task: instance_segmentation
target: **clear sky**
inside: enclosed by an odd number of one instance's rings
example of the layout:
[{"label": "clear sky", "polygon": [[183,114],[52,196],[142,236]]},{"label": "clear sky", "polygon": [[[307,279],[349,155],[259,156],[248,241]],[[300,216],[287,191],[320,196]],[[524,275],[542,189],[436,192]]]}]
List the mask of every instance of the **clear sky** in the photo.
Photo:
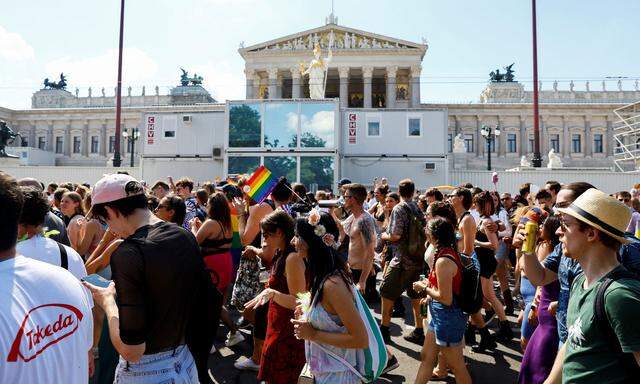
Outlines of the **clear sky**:
[{"label": "clear sky", "polygon": [[[219,100],[244,98],[243,60],[237,52],[240,41],[251,45],[323,25],[331,7],[331,0],[127,0],[125,15],[125,49],[123,87],[132,86],[136,95],[144,84],[149,94],[157,84],[165,94],[170,87],[178,84],[181,66],[204,77],[204,86]],[[531,90],[531,2],[526,0],[393,0],[335,0],[335,11],[341,25],[416,42],[425,37],[430,45],[423,62],[422,81],[422,102],[466,102],[477,101],[491,71],[515,62],[516,78]],[[79,87],[81,97],[91,85],[95,96],[103,86],[111,96],[115,86],[118,34],[119,0],[30,0],[13,2],[0,11],[0,106],[11,108],[30,108],[30,95],[42,86],[43,78],[56,79],[63,70],[67,76],[70,92]],[[584,90],[584,80],[591,80],[592,89],[600,89],[600,82],[610,76],[625,76],[622,87],[632,90],[634,81],[640,77],[640,51],[637,38],[640,33],[640,0],[538,0],[539,75],[546,90],[558,79],[560,89],[567,89],[570,79],[575,81],[577,90]],[[615,89],[616,80],[608,80],[607,89]]]}]

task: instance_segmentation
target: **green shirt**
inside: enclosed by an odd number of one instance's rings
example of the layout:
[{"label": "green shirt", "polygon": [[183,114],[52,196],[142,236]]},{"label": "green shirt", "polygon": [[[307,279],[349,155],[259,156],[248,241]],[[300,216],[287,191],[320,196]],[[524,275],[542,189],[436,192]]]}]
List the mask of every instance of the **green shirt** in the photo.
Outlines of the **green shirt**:
[{"label": "green shirt", "polygon": [[[588,288],[584,288],[585,276],[582,274],[576,278],[572,287],[569,301],[567,319],[568,335],[563,370],[563,383],[597,384],[608,383],[623,383],[636,382],[637,378],[628,377],[627,371],[617,356],[611,352],[606,336],[599,325],[595,324],[594,302],[598,288],[604,277],[593,284]],[[621,279],[612,283],[608,288],[605,294],[605,310],[611,325],[617,336],[623,351],[629,353],[640,350],[640,298],[637,292],[640,292],[640,281],[631,279]]]}]

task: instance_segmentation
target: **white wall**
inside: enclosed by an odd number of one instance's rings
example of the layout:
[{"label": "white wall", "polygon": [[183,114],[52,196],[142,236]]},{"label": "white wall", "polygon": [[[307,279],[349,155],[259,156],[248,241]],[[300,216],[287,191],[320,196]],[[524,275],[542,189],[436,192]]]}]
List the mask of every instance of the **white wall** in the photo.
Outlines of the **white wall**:
[{"label": "white wall", "polygon": [[[516,172],[498,171],[499,181],[497,184],[497,190],[501,192],[517,193],[519,186],[524,183],[530,182],[540,187],[544,187],[546,181],[553,180],[563,183],[582,181],[588,182],[607,193],[612,193],[632,188],[634,184],[640,182],[640,174],[633,174],[604,171],[572,170],[556,170],[540,169],[538,170],[523,170]],[[488,171],[466,170],[456,170],[450,172],[450,184],[456,186],[468,182],[478,186],[484,189],[495,189],[492,181],[492,172]]]},{"label": "white wall", "polygon": [[[352,181],[361,183],[367,185],[372,185],[375,177],[379,178],[386,177],[391,185],[398,185],[399,181],[405,178],[410,178],[415,182],[418,189],[425,189],[425,186],[435,186],[447,183],[447,160],[443,158],[378,158],[356,157],[347,157],[342,159],[341,178],[348,178]],[[425,170],[425,162],[435,163],[435,170]]]},{"label": "white wall", "polygon": [[172,176],[176,180],[181,177],[188,177],[195,182],[214,181],[217,177],[224,178],[223,159],[201,158],[143,158],[142,170],[140,178],[149,184],[153,184],[157,180],[166,180],[168,176]]},{"label": "white wall", "polygon": [[87,182],[92,185],[96,183],[105,174],[114,173],[118,171],[126,171],[135,178],[140,178],[140,168],[136,168],[122,167],[118,168],[108,167],[85,167],[47,166],[20,166],[18,167],[2,167],[2,171],[9,174],[18,179],[26,177],[31,177],[40,181],[46,185],[51,182],[69,182],[82,183]]}]

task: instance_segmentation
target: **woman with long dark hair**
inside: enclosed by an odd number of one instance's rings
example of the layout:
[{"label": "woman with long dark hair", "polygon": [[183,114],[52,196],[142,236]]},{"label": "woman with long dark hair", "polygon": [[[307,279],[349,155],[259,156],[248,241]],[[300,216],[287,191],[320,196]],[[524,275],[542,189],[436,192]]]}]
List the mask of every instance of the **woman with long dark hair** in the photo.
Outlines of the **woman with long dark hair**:
[{"label": "woman with long dark hair", "polygon": [[463,355],[465,326],[467,321],[467,317],[456,302],[455,295],[461,294],[462,274],[462,262],[456,250],[456,242],[455,225],[448,218],[436,217],[427,222],[427,234],[429,241],[435,248],[434,264],[427,281],[421,281],[414,283],[414,289],[427,292],[431,317],[422,351],[422,361],[415,382],[420,383],[427,383],[432,378],[435,360],[439,352],[442,352],[458,383],[471,383],[471,378],[466,368]]},{"label": "woman with long dark hair", "polygon": [[[542,383],[550,373],[558,350],[559,340],[555,310],[551,308],[551,302],[557,302],[560,289],[560,283],[556,280],[539,288],[540,292],[537,308],[537,316],[538,324],[526,347],[519,374],[519,383]],[[540,236],[536,250],[539,260],[546,258],[559,242],[559,236],[555,233],[560,225],[560,218],[556,216],[551,216],[545,220],[540,230]]]},{"label": "woman with long dark hair", "polygon": [[[231,253],[231,245],[233,234],[229,204],[223,192],[216,192],[207,199],[207,212],[208,218],[202,223],[199,218],[195,217],[189,222],[191,230],[200,246],[205,265],[216,275],[213,279],[217,287],[224,295],[223,303],[227,303],[228,293],[228,287],[233,277],[233,263]],[[244,340],[236,325],[230,318],[227,310],[223,307],[221,317],[229,329],[225,345],[229,347],[237,344]]]},{"label": "woman with long dark hair", "polygon": [[252,300],[246,303],[246,307],[256,307],[268,304],[268,317],[265,338],[260,363],[258,378],[269,384],[287,384],[296,382],[305,363],[304,348],[303,342],[295,337],[291,321],[294,317],[294,310],[296,306],[296,294],[306,291],[305,266],[304,259],[294,248],[291,243],[294,236],[294,221],[286,211],[278,209],[261,220],[262,240],[262,251],[274,254],[272,261],[268,287]]},{"label": "woman with long dark hair", "polygon": [[352,289],[353,281],[345,261],[335,252],[336,240],[340,234],[333,218],[329,214],[312,211],[308,218],[299,218],[296,222],[296,248],[299,254],[307,260],[311,299],[311,304],[306,314],[306,319],[294,320],[296,337],[306,340],[306,360],[317,384],[336,383],[350,384],[361,383],[360,379],[348,367],[325,352],[326,349],[341,357],[352,366],[357,366],[357,349],[368,347],[368,338],[364,324],[356,308]]},{"label": "woman with long dark hair", "polygon": [[154,213],[157,217],[164,221],[174,223],[181,226],[183,224],[186,213],[186,206],[184,200],[177,196],[172,195],[170,196],[166,196],[161,199],[159,204],[155,207]]}]

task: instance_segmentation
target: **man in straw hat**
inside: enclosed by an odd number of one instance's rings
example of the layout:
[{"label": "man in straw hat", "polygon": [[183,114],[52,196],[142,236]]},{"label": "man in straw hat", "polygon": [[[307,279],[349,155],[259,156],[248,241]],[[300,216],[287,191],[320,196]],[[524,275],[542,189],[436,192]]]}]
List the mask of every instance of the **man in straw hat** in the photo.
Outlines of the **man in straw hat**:
[{"label": "man in straw hat", "polygon": [[[619,263],[617,253],[621,245],[629,242],[625,230],[631,217],[629,209],[614,198],[592,187],[567,207],[557,209],[561,218],[561,225],[558,230],[564,255],[577,261],[585,272],[576,278],[571,289],[567,318],[568,339],[558,353],[554,366],[546,382],[551,383],[569,382],[592,383],[602,383],[604,377],[607,383],[633,382],[640,366],[640,333],[637,326],[640,315],[640,282]],[[604,304],[596,305],[596,301],[604,300]],[[602,308],[604,313],[598,313]]]}]

